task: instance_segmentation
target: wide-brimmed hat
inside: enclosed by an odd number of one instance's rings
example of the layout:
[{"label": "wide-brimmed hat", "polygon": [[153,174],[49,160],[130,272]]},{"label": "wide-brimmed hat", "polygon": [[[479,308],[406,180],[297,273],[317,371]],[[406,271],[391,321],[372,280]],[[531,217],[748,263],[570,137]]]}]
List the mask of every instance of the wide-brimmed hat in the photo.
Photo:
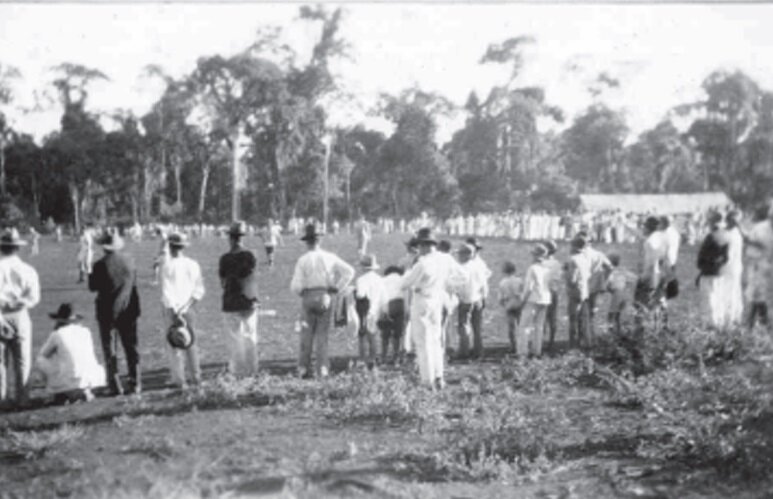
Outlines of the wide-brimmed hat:
[{"label": "wide-brimmed hat", "polygon": [[245,221],[234,221],[231,225],[228,231],[229,236],[242,236],[247,235],[248,231],[247,229],[247,225]]},{"label": "wide-brimmed hat", "polygon": [[417,245],[436,245],[438,244],[437,240],[433,237],[431,229],[427,227],[419,229],[415,238]]},{"label": "wide-brimmed hat", "polygon": [[187,247],[189,243],[188,237],[184,234],[175,232],[169,235],[167,241],[169,246],[180,247],[178,248]]},{"label": "wide-brimmed hat", "polygon": [[186,350],[191,347],[194,341],[193,333],[184,319],[178,317],[170,327],[167,332],[167,341],[173,348]]},{"label": "wide-brimmed hat", "polygon": [[27,242],[21,238],[19,233],[17,229],[13,228],[4,229],[0,235],[0,247],[13,247],[26,246]]},{"label": "wide-brimmed hat", "polygon": [[531,253],[534,256],[539,258],[543,258],[547,256],[548,254],[548,248],[543,244],[537,244],[532,248]]},{"label": "wide-brimmed hat", "polygon": [[483,247],[479,240],[475,237],[468,237],[465,242],[470,245],[477,251],[479,251],[483,249]]},{"label": "wide-brimmed hat", "polygon": [[379,264],[378,264],[376,256],[373,254],[366,254],[361,258],[359,263],[361,267],[370,270],[374,270],[380,268]]},{"label": "wide-brimmed hat", "polygon": [[120,235],[111,233],[106,233],[100,239],[99,243],[105,250],[114,251],[121,250],[124,246],[124,242]]},{"label": "wide-brimmed hat", "polygon": [[304,234],[300,239],[303,241],[315,241],[319,240],[322,236],[317,230],[316,224],[309,224],[305,225]]},{"label": "wide-brimmed hat", "polygon": [[59,322],[72,322],[80,320],[84,317],[75,311],[71,303],[62,303],[56,312],[50,313],[48,314],[50,318],[55,320]]}]

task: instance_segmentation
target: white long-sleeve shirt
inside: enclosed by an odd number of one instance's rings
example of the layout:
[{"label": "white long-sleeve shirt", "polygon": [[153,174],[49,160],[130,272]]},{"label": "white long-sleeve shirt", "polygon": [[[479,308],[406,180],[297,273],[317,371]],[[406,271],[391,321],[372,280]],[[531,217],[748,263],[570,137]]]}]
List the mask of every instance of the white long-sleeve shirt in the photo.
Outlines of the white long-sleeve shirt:
[{"label": "white long-sleeve shirt", "polygon": [[384,288],[383,279],[379,274],[374,271],[369,271],[356,279],[355,284],[355,296],[359,299],[367,298],[369,302],[369,308],[367,316],[368,326],[369,330],[375,330],[375,326],[380,314],[384,308],[385,293]]},{"label": "white long-sleeve shirt", "polygon": [[663,231],[666,244],[666,263],[671,267],[675,266],[677,262],[681,241],[681,235],[677,229],[671,225]]},{"label": "white long-sleeve shirt", "polygon": [[84,326],[77,324],[69,324],[53,331],[42,347],[36,362],[36,367],[46,374],[47,382],[46,390],[50,393],[57,393],[77,389],[92,388],[105,385],[105,371],[97,360],[94,349],[91,332]]},{"label": "white long-sleeve shirt", "polygon": [[203,278],[199,264],[188,256],[180,255],[176,257],[167,256],[162,263],[160,273],[161,295],[162,305],[167,308],[171,308],[177,311],[192,299],[201,300],[205,293]]},{"label": "white long-sleeve shirt", "polygon": [[663,266],[667,260],[667,255],[668,247],[665,235],[662,231],[655,231],[647,237],[643,243],[642,250],[642,266],[640,274],[642,278],[647,279],[655,288],[659,285],[663,272]]},{"label": "white long-sleeve shirt", "polygon": [[443,300],[447,292],[448,277],[447,272],[448,265],[446,260],[437,251],[426,254],[420,257],[417,262],[404,277],[402,288],[411,291],[414,296],[419,296],[426,299],[430,299]]},{"label": "white long-sleeve shirt", "polygon": [[527,270],[526,276],[524,282],[524,296],[522,301],[525,303],[532,303],[542,305],[550,305],[552,300],[549,283],[550,269],[541,263],[533,263]]},{"label": "white long-sleeve shirt", "polygon": [[40,300],[40,287],[38,274],[34,268],[21,260],[16,254],[0,257],[0,308],[13,309],[22,308],[31,308],[37,305]]},{"label": "white long-sleeve shirt", "polygon": [[340,291],[350,283],[355,273],[354,268],[333,253],[318,248],[309,251],[300,257],[296,264],[290,286],[292,293],[301,294],[305,289],[320,288],[329,288],[333,287]]}]

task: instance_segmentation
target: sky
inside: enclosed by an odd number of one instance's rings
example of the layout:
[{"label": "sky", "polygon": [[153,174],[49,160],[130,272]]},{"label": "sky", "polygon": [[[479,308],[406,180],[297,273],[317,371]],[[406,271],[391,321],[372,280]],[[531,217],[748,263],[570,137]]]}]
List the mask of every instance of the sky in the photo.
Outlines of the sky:
[{"label": "sky", "polygon": [[[633,136],[657,124],[674,105],[701,99],[700,82],[714,69],[743,70],[768,90],[773,88],[773,5],[755,4],[501,4],[430,3],[347,3],[342,35],[351,43],[353,59],[336,65],[345,89],[355,96],[353,103],[330,107],[332,124],[347,126],[362,122],[373,127],[385,126],[367,113],[381,92],[396,93],[412,85],[441,93],[461,107],[472,89],[485,98],[492,86],[506,82],[510,68],[478,64],[488,45],[516,36],[531,35],[537,42],[528,48],[525,68],[517,84],[544,86],[548,102],[564,109],[570,119],[591,103],[587,85],[602,70],[621,80],[621,88],[604,95],[607,104],[624,112]],[[57,128],[61,111],[54,106],[33,112],[34,96],[51,92],[52,66],[66,61],[98,68],[110,77],[110,81],[93,86],[88,103],[92,110],[107,113],[119,108],[140,115],[147,111],[162,90],[159,82],[142,76],[144,66],[157,63],[177,78],[192,70],[199,56],[234,54],[250,44],[260,26],[281,26],[287,41],[306,58],[319,28],[297,20],[299,4],[249,3],[146,3],[138,4],[26,4],[0,3],[0,64],[16,66],[23,76],[15,85],[15,106],[7,110],[16,128],[40,138]],[[440,123],[439,141],[446,140],[464,121],[462,112]]]}]

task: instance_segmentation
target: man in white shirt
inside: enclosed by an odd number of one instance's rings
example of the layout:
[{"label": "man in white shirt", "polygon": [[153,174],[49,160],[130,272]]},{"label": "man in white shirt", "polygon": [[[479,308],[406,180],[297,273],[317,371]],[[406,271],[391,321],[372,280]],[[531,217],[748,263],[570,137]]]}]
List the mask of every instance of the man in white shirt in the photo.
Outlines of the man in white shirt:
[{"label": "man in white shirt", "polygon": [[643,314],[654,309],[660,310],[664,307],[663,291],[665,267],[668,260],[668,245],[664,234],[660,229],[660,224],[658,219],[654,217],[649,217],[645,220],[643,233],[644,239],[641,248],[641,255],[638,280],[635,291],[634,304],[637,314],[637,321],[641,322]]},{"label": "man in white shirt", "polygon": [[355,288],[354,292],[355,306],[359,320],[359,328],[358,335],[360,360],[366,364],[368,368],[372,368],[375,362],[376,354],[376,344],[375,337],[378,319],[383,308],[384,292],[383,279],[376,271],[379,267],[375,255],[369,254],[361,258],[360,265],[365,272],[355,280]]},{"label": "man in white shirt", "polygon": [[545,320],[547,309],[551,302],[551,295],[549,283],[549,269],[543,263],[548,254],[548,250],[543,244],[539,244],[532,249],[534,263],[528,268],[524,281],[524,288],[521,302],[523,303],[522,322],[519,326],[516,338],[516,347],[519,358],[524,359],[527,352],[536,357],[541,357]]},{"label": "man in white shirt", "polygon": [[421,383],[437,389],[444,387],[444,361],[442,347],[442,309],[447,287],[447,277],[442,257],[438,257],[436,249],[437,243],[428,228],[421,228],[415,239],[419,249],[420,256],[417,262],[405,275],[402,286],[404,290],[412,293],[410,316],[410,326],[416,348]]},{"label": "man in white shirt", "polygon": [[22,261],[17,254],[20,247],[26,245],[16,229],[6,229],[0,236],[0,338],[0,401],[7,399],[7,361],[12,359],[15,376],[15,402],[20,405],[27,401],[27,383],[31,369],[32,353],[32,325],[28,310],[37,305],[40,299],[40,287],[38,275],[34,268]]},{"label": "man in white shirt", "polygon": [[681,233],[674,227],[672,217],[666,216],[662,216],[660,219],[660,230],[662,231],[666,246],[666,259],[667,269],[670,275],[675,275],[675,267],[677,264],[679,252],[681,244]]},{"label": "man in white shirt", "polygon": [[94,350],[92,335],[89,329],[80,324],[82,316],[75,312],[71,304],[63,303],[56,312],[48,315],[55,321],[55,328],[41,348],[35,363],[35,369],[45,380],[47,393],[54,396],[56,403],[82,398],[93,400],[92,389],[106,385],[106,376],[104,368],[98,362]]},{"label": "man in white shirt", "polygon": [[[466,298],[470,300],[468,303],[472,305],[470,309],[470,323],[473,334],[473,357],[480,358],[483,353],[482,333],[483,315],[489,293],[489,285],[488,281],[492,274],[490,269],[480,255],[480,251],[483,249],[477,238],[471,237],[466,240],[466,245],[473,250],[467,271],[470,275],[471,285],[471,295]],[[462,313],[461,296],[460,298],[460,318]],[[460,352],[463,356],[467,355],[462,352]]]},{"label": "man in white shirt", "polygon": [[274,255],[276,246],[283,244],[282,234],[281,236],[282,229],[281,225],[275,223],[273,219],[268,219],[267,223],[261,234],[264,244],[264,246],[269,266],[273,266],[274,262]]},{"label": "man in white shirt", "polygon": [[587,237],[584,252],[590,264],[590,268],[589,293],[587,302],[589,343],[592,344],[595,334],[595,317],[597,309],[597,301],[599,296],[606,292],[606,288],[607,280],[613,268],[611,263],[606,255],[592,247]]},{"label": "man in white shirt", "polygon": [[468,358],[470,354],[470,334],[472,331],[474,346],[474,355],[479,356],[482,351],[482,339],[481,334],[484,285],[485,276],[480,274],[480,268],[472,261],[475,250],[470,244],[463,244],[458,251],[459,261],[464,274],[464,280],[457,292],[459,300],[458,311],[458,328],[459,346],[458,359]]},{"label": "man in white shirt", "polygon": [[378,326],[381,332],[382,346],[382,360],[385,364],[388,360],[388,351],[391,343],[393,352],[393,360],[397,361],[401,352],[401,342],[405,331],[406,315],[406,294],[402,289],[402,281],[403,269],[398,266],[388,266],[385,271],[384,276],[381,281],[382,291],[381,310],[379,314]]},{"label": "man in white shirt", "polygon": [[[188,237],[178,232],[168,235],[169,255],[163,262],[160,269],[161,299],[163,309],[164,333],[178,320],[182,319],[190,331],[195,332],[195,317],[193,306],[202,299],[205,293],[204,283],[200,266],[197,262],[183,254],[183,249],[188,246]],[[185,351],[168,345],[167,349],[172,382],[184,388],[187,386],[185,374],[185,356],[191,373],[193,384],[199,384],[201,376],[198,347],[195,341]]]},{"label": "man in white shirt", "polygon": [[355,273],[354,268],[334,254],[324,250],[320,246],[321,236],[314,225],[308,225],[301,240],[307,244],[308,251],[300,257],[295,267],[290,287],[292,292],[300,296],[302,301],[302,312],[299,366],[300,375],[305,378],[312,378],[311,364],[312,344],[316,345],[317,362],[316,373],[323,377],[327,376],[329,370],[327,352],[329,330],[332,324],[334,296],[350,283]]}]

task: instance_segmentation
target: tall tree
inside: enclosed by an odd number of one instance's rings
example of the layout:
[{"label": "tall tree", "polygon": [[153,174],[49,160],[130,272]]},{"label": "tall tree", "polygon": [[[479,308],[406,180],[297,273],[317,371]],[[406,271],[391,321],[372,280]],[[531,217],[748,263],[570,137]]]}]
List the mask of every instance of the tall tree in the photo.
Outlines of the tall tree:
[{"label": "tall tree", "polygon": [[0,198],[6,198],[6,166],[5,149],[11,138],[12,132],[5,107],[11,103],[13,97],[12,86],[13,81],[20,78],[21,74],[16,67],[0,64]]}]

